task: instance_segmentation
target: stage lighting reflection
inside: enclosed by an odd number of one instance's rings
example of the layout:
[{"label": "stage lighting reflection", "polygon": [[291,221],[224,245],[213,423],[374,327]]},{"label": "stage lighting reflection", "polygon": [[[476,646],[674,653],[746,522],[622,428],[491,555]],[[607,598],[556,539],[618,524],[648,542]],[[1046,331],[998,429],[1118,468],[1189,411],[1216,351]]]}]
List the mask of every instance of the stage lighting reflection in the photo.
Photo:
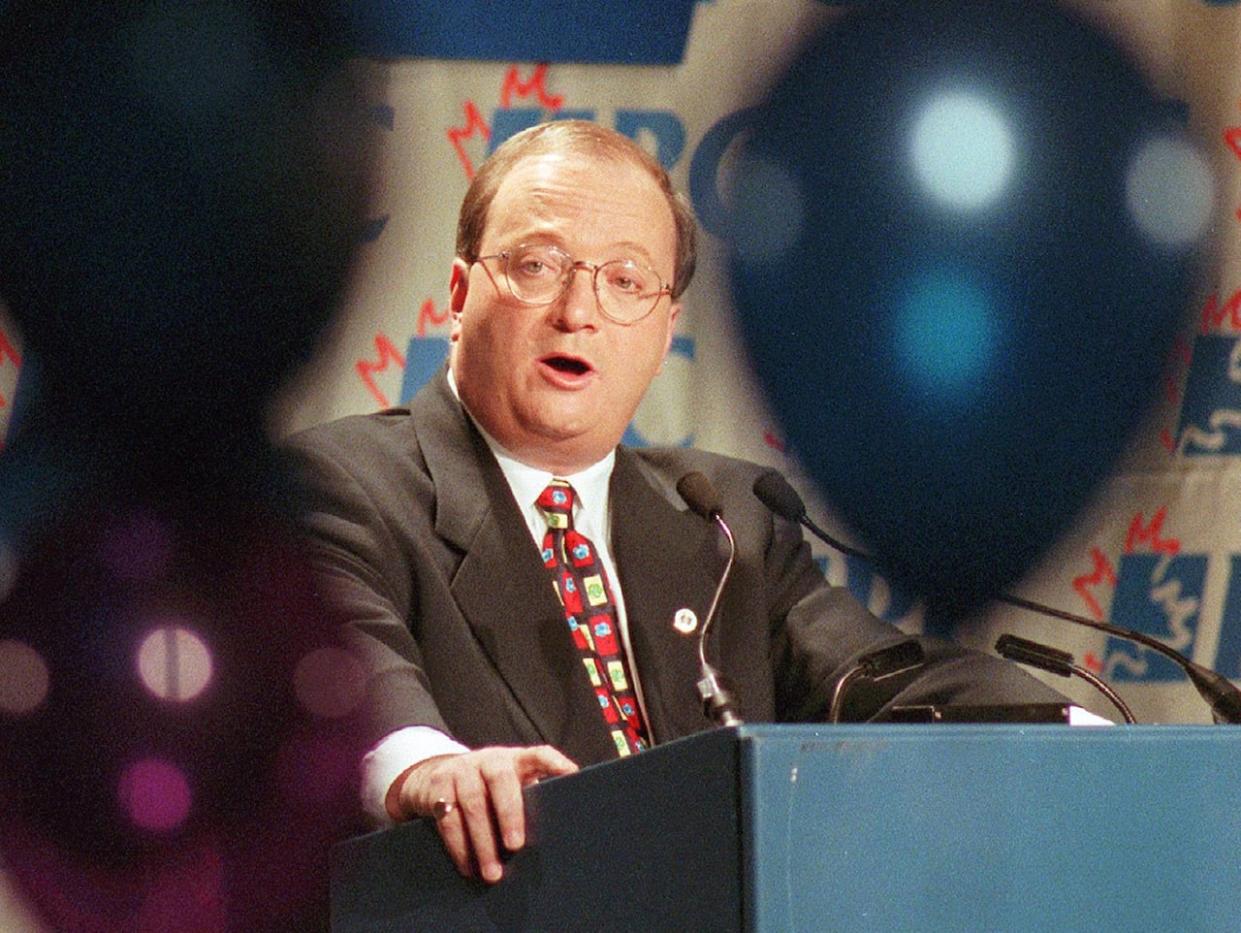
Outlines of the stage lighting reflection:
[{"label": "stage lighting reflection", "polygon": [[146,758],[133,763],[124,770],[119,784],[118,795],[122,808],[132,822],[142,829],[157,833],[171,832],[184,823],[189,814],[192,796],[188,782],[179,768],[160,758]]},{"label": "stage lighting reflection", "polygon": [[136,658],[138,673],[143,683],[155,696],[167,701],[184,702],[197,698],[211,681],[213,666],[211,653],[204,641],[190,629],[175,625],[161,625],[153,630],[141,641]]},{"label": "stage lighting reflection", "polygon": [[29,714],[42,705],[48,695],[50,680],[49,670],[41,655],[34,649],[25,643],[12,639],[0,641],[0,713],[18,716]]},{"label": "stage lighting reflection", "polygon": [[915,280],[909,290],[898,327],[898,349],[906,378],[919,397],[929,397],[937,403],[950,403],[957,407],[968,406],[985,384],[983,379],[994,366],[997,327],[991,301],[983,290],[963,275],[940,269],[925,273]]},{"label": "stage lighting reflection", "polygon": [[295,693],[302,706],[314,715],[326,718],[341,718],[353,712],[361,702],[365,691],[365,673],[359,661],[343,649],[327,647],[311,651],[298,662],[294,674]]},{"label": "stage lighting reflection", "polygon": [[1212,215],[1215,193],[1211,172],[1203,158],[1187,140],[1172,136],[1157,136],[1144,143],[1130,165],[1125,178],[1127,208],[1134,221],[1145,234],[1158,243],[1171,247],[1191,246],[1203,236]]},{"label": "stage lighting reflection", "polygon": [[949,93],[934,98],[916,120],[912,138],[912,160],[917,176],[931,195],[950,208],[977,210],[995,201],[1013,173],[1015,158],[1014,140],[1007,122],[999,111],[982,97],[964,93]]}]

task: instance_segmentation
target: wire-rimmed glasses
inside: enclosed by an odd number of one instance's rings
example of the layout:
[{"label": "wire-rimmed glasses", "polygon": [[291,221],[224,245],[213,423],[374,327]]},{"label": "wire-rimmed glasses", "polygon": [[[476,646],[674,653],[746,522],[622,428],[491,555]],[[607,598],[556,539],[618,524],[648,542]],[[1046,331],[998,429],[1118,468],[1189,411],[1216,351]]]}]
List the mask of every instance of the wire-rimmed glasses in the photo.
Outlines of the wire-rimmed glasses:
[{"label": "wire-rimmed glasses", "polygon": [[664,283],[652,269],[632,259],[617,259],[598,264],[573,259],[568,253],[551,244],[523,244],[496,254],[478,257],[476,261],[499,260],[509,291],[516,300],[529,306],[544,306],[556,301],[567,291],[574,272],[579,269],[591,271],[593,289],[601,312],[610,320],[623,325],[635,324],[651,313],[663,295],[671,293],[671,286]]}]

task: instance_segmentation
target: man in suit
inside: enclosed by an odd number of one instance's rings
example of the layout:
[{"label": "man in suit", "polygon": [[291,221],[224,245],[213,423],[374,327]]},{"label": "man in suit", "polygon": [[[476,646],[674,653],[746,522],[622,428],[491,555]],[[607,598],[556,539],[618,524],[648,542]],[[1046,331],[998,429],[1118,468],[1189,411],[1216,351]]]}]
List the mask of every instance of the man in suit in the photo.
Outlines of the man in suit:
[{"label": "man in suit", "polygon": [[[624,448],[618,442],[668,350],[695,258],[693,217],[657,162],[624,137],[591,123],[568,121],[535,127],[506,142],[478,172],[463,203],[450,282],[452,322],[449,365],[403,409],[343,420],[303,433],[292,442],[309,495],[308,527],[321,564],[352,624],[370,676],[376,746],[365,764],[371,811],[398,820],[431,815],[459,871],[498,881],[503,851],[521,848],[525,833],[522,786],[712,727],[696,691],[698,626],[705,616],[727,555],[718,529],[689,510],[675,488],[683,474],[699,470],[717,487],[739,554],[709,645],[710,658],[733,685],[737,711],[747,721],[815,721],[824,718],[834,686],[862,654],[902,640],[902,633],[870,616],[845,593],[824,583],[796,526],[772,515],[750,491],[761,467],[702,451]],[[877,718],[896,703],[1058,700],[1058,696],[1006,663],[927,639],[927,662],[916,670],[852,693],[847,718]],[[568,499],[569,514],[556,518],[554,504]]]}]

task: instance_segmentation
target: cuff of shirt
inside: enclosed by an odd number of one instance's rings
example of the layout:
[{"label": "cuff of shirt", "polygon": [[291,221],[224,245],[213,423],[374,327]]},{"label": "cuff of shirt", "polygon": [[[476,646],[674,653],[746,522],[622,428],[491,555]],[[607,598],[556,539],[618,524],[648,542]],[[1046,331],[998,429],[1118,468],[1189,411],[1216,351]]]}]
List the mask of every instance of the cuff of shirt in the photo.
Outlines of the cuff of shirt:
[{"label": "cuff of shirt", "polygon": [[361,801],[364,812],[380,826],[388,826],[394,823],[387,811],[385,802],[389,788],[401,773],[424,760],[441,755],[468,752],[468,748],[437,729],[426,726],[413,726],[400,729],[388,735],[366,754],[362,760]]}]

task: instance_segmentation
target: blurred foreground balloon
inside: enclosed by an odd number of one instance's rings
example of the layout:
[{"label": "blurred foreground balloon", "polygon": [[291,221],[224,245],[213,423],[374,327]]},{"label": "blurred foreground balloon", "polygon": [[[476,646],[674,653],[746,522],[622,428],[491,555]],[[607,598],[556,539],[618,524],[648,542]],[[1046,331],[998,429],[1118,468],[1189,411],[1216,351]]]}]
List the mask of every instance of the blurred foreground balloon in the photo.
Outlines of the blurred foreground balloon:
[{"label": "blurred foreground balloon", "polygon": [[329,846],[358,829],[356,773],[362,753],[358,724],[366,682],[361,665],[337,638],[339,631],[309,566],[277,514],[253,507],[239,517],[234,499],[217,508],[156,503],[87,511],[49,527],[23,555],[16,584],[0,608],[0,843],[6,868],[52,929],[115,930],[315,929],[325,924]]},{"label": "blurred foreground balloon", "polygon": [[933,610],[964,613],[1028,568],[1111,469],[1152,395],[1173,337],[1184,317],[1197,249],[1209,233],[1215,208],[1214,178],[1185,131],[1181,109],[1154,96],[1136,67],[1099,31],[1047,2],[869,4],[833,24],[807,48],[759,112],[737,163],[733,244],[734,291],[755,365],[794,450],[831,502],[879,556],[894,581],[926,596]]},{"label": "blurred foreground balloon", "polygon": [[291,531],[288,485],[274,466],[263,418],[271,392],[310,351],[335,307],[364,218],[367,171],[364,106],[328,3],[13,1],[0,7],[0,294],[25,336],[20,415],[0,461],[0,851],[5,868],[50,928],[80,930],[312,929],[325,926],[329,843],[356,829],[362,668],[338,640],[340,629]]}]

